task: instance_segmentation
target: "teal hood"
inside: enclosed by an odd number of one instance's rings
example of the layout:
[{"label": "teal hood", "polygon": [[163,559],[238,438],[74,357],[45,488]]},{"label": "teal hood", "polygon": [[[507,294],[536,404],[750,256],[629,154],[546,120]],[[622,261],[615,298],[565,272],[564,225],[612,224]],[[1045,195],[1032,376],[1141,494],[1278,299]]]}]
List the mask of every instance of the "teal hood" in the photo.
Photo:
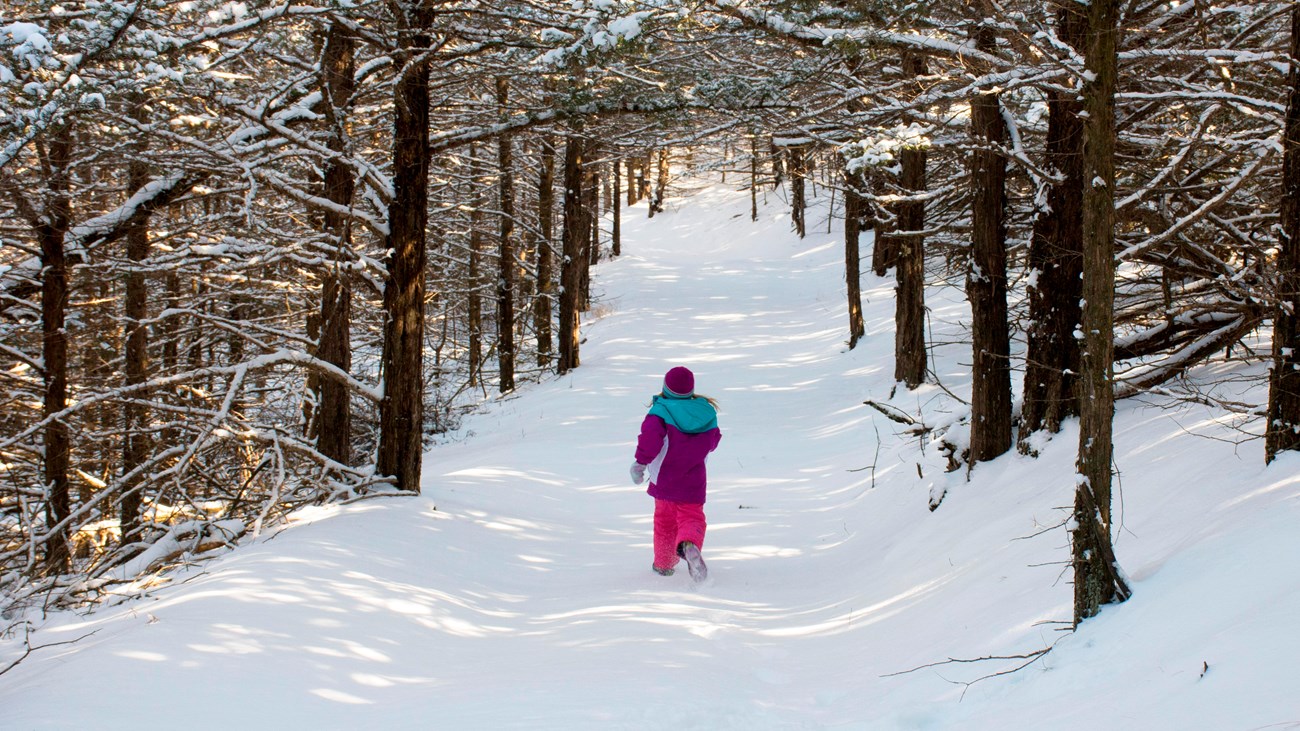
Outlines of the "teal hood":
[{"label": "teal hood", "polygon": [[676,428],[683,433],[693,434],[706,432],[717,427],[717,412],[706,398],[674,398],[656,395],[648,414],[659,416],[667,424]]}]

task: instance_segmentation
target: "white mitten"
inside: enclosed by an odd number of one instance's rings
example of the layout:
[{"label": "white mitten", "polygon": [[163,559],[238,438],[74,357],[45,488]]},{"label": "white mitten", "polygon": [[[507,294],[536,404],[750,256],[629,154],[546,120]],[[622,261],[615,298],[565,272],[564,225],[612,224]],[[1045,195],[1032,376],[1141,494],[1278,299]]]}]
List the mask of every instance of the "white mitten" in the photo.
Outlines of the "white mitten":
[{"label": "white mitten", "polygon": [[631,478],[634,484],[637,485],[641,484],[644,480],[647,466],[646,465],[634,462],[630,469]]}]

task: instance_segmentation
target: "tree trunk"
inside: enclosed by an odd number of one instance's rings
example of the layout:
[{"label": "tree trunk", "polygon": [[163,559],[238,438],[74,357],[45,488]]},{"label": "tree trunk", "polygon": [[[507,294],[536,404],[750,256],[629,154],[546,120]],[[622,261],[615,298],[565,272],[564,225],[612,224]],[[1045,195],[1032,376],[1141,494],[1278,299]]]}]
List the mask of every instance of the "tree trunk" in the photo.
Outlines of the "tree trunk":
[{"label": "tree trunk", "polygon": [[[324,216],[324,232],[335,242],[333,263],[323,275],[319,315],[320,326],[315,356],[347,372],[351,371],[351,285],[344,267],[351,250],[351,224],[345,215],[328,210]],[[328,33],[322,60],[324,107],[330,128],[328,147],[332,152],[341,153],[347,148],[346,124],[354,88],[355,60],[355,41],[342,24],[332,24]],[[341,464],[351,463],[351,421],[350,396],[345,385],[335,379],[314,377],[318,408],[313,421],[317,447],[321,454]],[[351,171],[339,160],[328,162],[324,177],[324,197],[344,208],[351,207],[355,186]]]},{"label": "tree trunk", "polygon": [[801,239],[806,236],[806,151],[802,146],[788,147],[788,167],[790,175],[791,191],[791,214],[795,230]]},{"label": "tree trunk", "polygon": [[[229,308],[225,314],[232,324],[226,339],[229,362],[240,363],[244,361],[246,344],[243,334],[244,329],[241,323],[255,318],[255,307],[253,295],[246,291],[232,291],[229,296]],[[239,457],[237,476],[238,484],[245,485],[252,481],[255,465],[251,445],[246,435],[238,435],[236,439],[236,450]],[[256,390],[251,377],[231,394],[229,419],[232,423],[239,424],[245,423],[247,408],[246,393]]]},{"label": "tree trunk", "polygon": [[[589,165],[585,182],[586,190],[586,206],[590,228],[588,251],[588,263],[589,267],[600,262],[601,257],[600,238],[601,229],[600,225],[602,214],[600,190],[602,183],[600,165]],[[596,152],[588,148],[587,153],[588,160],[596,156]],[[589,279],[584,284],[584,290],[588,290]]]},{"label": "tree trunk", "polygon": [[[972,214],[972,253],[965,286],[972,310],[973,381],[969,463],[991,460],[1007,451],[1013,442],[1010,365],[1010,340],[1007,309],[1006,246],[1005,207],[1006,161],[998,149],[1008,136],[998,93],[983,92],[975,95],[971,102],[972,140],[975,146],[971,162]],[[975,30],[976,48],[990,54],[996,53],[996,38],[991,27],[984,26]]]},{"label": "tree trunk", "polygon": [[[143,267],[150,253],[148,222],[147,217],[132,226],[126,234],[127,257],[131,265],[125,276],[124,320],[125,324],[124,385],[129,388],[145,383],[148,376],[148,327],[144,324],[148,316],[147,285]],[[137,487],[140,476],[128,477],[147,460],[149,449],[147,394],[138,392],[123,402],[122,474],[125,478],[119,512],[120,539],[123,544],[131,543],[140,525],[141,496]],[[149,167],[142,159],[135,159],[128,164],[128,190],[137,191],[148,183]],[[141,122],[146,118],[143,94],[133,97],[131,112],[133,118]]]},{"label": "tree trunk", "polygon": [[559,307],[559,373],[564,374],[580,365],[579,348],[580,341],[579,324],[581,275],[586,266],[583,254],[583,246],[588,228],[583,205],[584,151],[586,141],[575,133],[566,138],[564,173],[563,228],[562,234],[563,254],[561,269]]},{"label": "tree trunk", "polygon": [[657,173],[654,197],[654,204],[658,211],[663,212],[665,203],[667,187],[669,180],[670,167],[669,163],[670,159],[668,147],[663,147],[658,149],[657,158]]},{"label": "tree trunk", "polygon": [[[896,357],[895,380],[904,382],[909,389],[915,388],[924,382],[927,366],[927,357],[925,349],[924,258],[924,235],[919,233],[898,233],[896,240],[897,248],[896,277]],[[902,164],[901,182],[906,193],[916,194],[925,191],[926,151],[922,149],[908,149],[901,152]],[[919,232],[924,225],[924,201],[907,201],[899,205],[898,226],[901,232]]]},{"label": "tree trunk", "polygon": [[468,151],[470,169],[471,203],[469,240],[467,313],[469,386],[478,386],[483,381],[483,299],[482,295],[483,281],[483,239],[482,226],[483,212],[486,207],[486,197],[484,192],[489,184],[483,178],[477,145],[471,144]]},{"label": "tree trunk", "polygon": [[[859,172],[859,183],[856,192],[859,196],[858,211],[859,231],[876,231],[878,223],[878,215],[875,204],[871,196],[877,193],[876,189],[880,177],[878,171],[868,168]],[[878,231],[873,238],[879,238]]]},{"label": "tree trunk", "polygon": [[628,157],[625,164],[627,181],[626,201],[628,207],[635,205],[639,199],[638,195],[640,190],[639,179],[638,181],[636,163],[637,157]]},{"label": "tree trunk", "polygon": [[759,185],[758,178],[758,172],[759,168],[757,134],[753,133],[751,137],[750,176],[751,220],[757,223],[758,219],[758,214],[757,193]]},{"label": "tree trunk", "polygon": [[845,269],[848,312],[849,316],[849,348],[853,349],[865,333],[861,292],[860,249],[859,245],[860,233],[860,215],[863,202],[859,193],[859,187],[862,183],[860,174],[850,174],[845,172],[844,218],[845,250]]},{"label": "tree trunk", "polygon": [[1273,355],[1265,445],[1265,460],[1270,463],[1282,450],[1300,450],[1300,68],[1296,59],[1300,59],[1300,5],[1291,8],[1290,68],[1288,76],[1288,102],[1283,131],[1283,161],[1277,303],[1274,316]]},{"label": "tree trunk", "polygon": [[866,190],[870,196],[867,201],[871,209],[870,217],[873,222],[873,232],[872,267],[873,273],[880,277],[886,276],[889,269],[897,266],[898,254],[898,242],[892,231],[897,229],[897,215],[898,207],[894,206],[893,217],[877,215],[875,197],[883,195],[886,176],[882,171],[864,171]]},{"label": "tree trunk", "polygon": [[[644,200],[651,199],[651,193],[650,170],[651,162],[654,157],[654,151],[645,152],[640,158],[638,162],[638,200]],[[648,206],[653,208],[653,200]]]},{"label": "tree trunk", "polygon": [[434,14],[417,0],[413,1],[408,12],[409,23],[399,31],[403,51],[398,55],[402,68],[395,86],[394,158],[393,169],[394,197],[389,209],[388,272],[384,292],[385,327],[382,360],[384,392],[380,408],[380,436],[377,466],[378,474],[392,477],[398,490],[420,491],[423,421],[423,386],[424,282],[429,166],[429,90],[430,62],[424,54],[433,41],[428,32]]},{"label": "tree trunk", "polygon": [[642,162],[640,182],[643,189],[642,197],[648,197],[647,214],[648,218],[653,218],[655,214],[663,211],[662,202],[657,194],[651,194],[650,168],[652,163],[656,158],[658,153],[653,150],[646,154]]},{"label": "tree trunk", "polygon": [[[1028,436],[1037,431],[1058,432],[1063,421],[1080,413],[1076,382],[1079,371],[1079,343],[1074,333],[1081,317],[1082,271],[1083,120],[1077,94],[1053,89],[1048,92],[1047,167],[1062,177],[1060,183],[1048,183],[1046,211],[1041,211],[1034,224],[1028,256],[1029,268],[1035,273],[1033,285],[1028,288],[1029,316],[1023,402],[1020,429],[1020,451],[1030,452]],[[1081,52],[1086,42],[1086,18],[1077,2],[1066,0],[1058,8],[1058,31],[1063,41]]]},{"label": "tree trunk", "polygon": [[590,294],[591,268],[599,256],[598,240],[599,222],[598,212],[599,199],[597,166],[588,162],[596,156],[596,142],[588,138],[584,142],[581,182],[581,191],[579,203],[582,213],[582,219],[585,225],[581,232],[580,255],[578,307],[580,312],[589,312],[591,299]]},{"label": "tree trunk", "polygon": [[1083,208],[1084,303],[1082,313],[1083,349],[1081,356],[1081,412],[1073,538],[1075,625],[1098,613],[1102,605],[1127,599],[1129,592],[1115,559],[1111,539],[1111,476],[1114,391],[1113,378],[1114,229],[1115,139],[1114,97],[1117,83],[1118,0],[1091,0],[1085,65],[1092,78],[1084,84],[1084,179]]},{"label": "tree trunk", "polygon": [[620,173],[621,167],[616,159],[611,166],[613,176],[611,201],[612,207],[611,253],[614,258],[621,256],[621,186],[622,182]]},{"label": "tree trunk", "polygon": [[[903,382],[910,390],[924,382],[927,368],[927,357],[925,349],[924,246],[925,201],[917,199],[902,201],[897,207],[897,225],[896,304],[895,380]],[[899,183],[904,195],[918,196],[925,191],[927,153],[923,147],[907,147],[899,153],[901,171]],[[908,51],[903,57],[903,72],[906,77],[917,78],[927,73],[925,56]]]},{"label": "tree trunk", "polygon": [[[161,349],[161,369],[163,374],[170,375],[181,365],[181,334],[171,333],[169,337],[164,338]],[[170,270],[164,277],[164,286],[166,291],[163,309],[182,310],[182,292],[181,279],[175,270]],[[159,439],[165,443],[173,443],[177,438],[178,431],[170,419],[159,434]],[[179,322],[179,318],[173,318],[169,330]],[[172,394],[176,394],[176,387],[166,389]]]},{"label": "tree trunk", "polygon": [[[41,162],[48,172],[46,214],[37,228],[41,249],[42,277],[42,312],[44,384],[43,418],[48,420],[67,406],[68,380],[68,340],[65,326],[69,294],[69,278],[64,243],[71,219],[68,171],[73,144],[71,130],[64,128],[51,135]],[[66,522],[70,515],[70,436],[68,427],[62,420],[50,420],[44,430],[44,480],[47,493],[46,522],[50,535],[46,546],[45,567],[50,574],[67,572],[70,557],[69,528]]]},{"label": "tree trunk", "polygon": [[534,317],[536,333],[538,366],[549,367],[553,351],[552,314],[552,298],[554,294],[553,269],[553,225],[555,148],[550,136],[542,136],[538,185],[538,226],[541,238],[538,246],[537,269],[537,296],[534,303]]},{"label": "tree trunk", "polygon": [[[500,213],[499,246],[499,271],[497,292],[499,388],[500,393],[507,393],[515,389],[514,297],[517,265],[513,241],[514,217],[514,187],[512,149],[512,135],[503,132],[498,139],[499,205]],[[497,101],[503,118],[507,116],[508,82],[503,76],[496,80]]]}]

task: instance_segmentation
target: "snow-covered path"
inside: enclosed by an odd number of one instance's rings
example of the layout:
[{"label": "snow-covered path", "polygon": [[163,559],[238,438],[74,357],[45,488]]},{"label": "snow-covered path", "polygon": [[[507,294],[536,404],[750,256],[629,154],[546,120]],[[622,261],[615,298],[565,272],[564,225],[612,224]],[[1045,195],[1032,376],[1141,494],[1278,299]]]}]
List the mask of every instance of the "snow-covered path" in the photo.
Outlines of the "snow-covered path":
[{"label": "snow-covered path", "polygon": [[[126,728],[508,729],[1091,728],[1100,721],[1079,698],[1106,694],[1113,728],[1250,728],[1289,720],[1279,678],[1297,653],[1287,619],[1300,605],[1293,569],[1267,602],[1254,602],[1268,574],[1231,563],[1179,563],[1179,557],[1221,549],[1299,556],[1296,469],[1267,471],[1219,442],[1171,443],[1184,430],[1128,404],[1119,430],[1131,443],[1116,457],[1129,485],[1120,560],[1139,582],[1139,599],[1054,650],[1056,673],[1038,665],[1012,678],[965,687],[961,683],[1008,667],[1004,662],[893,675],[944,659],[1025,653],[1057,642],[1070,603],[1062,506],[1070,504],[1072,435],[1068,430],[1037,460],[1011,455],[978,469],[972,482],[942,473],[943,456],[862,405],[864,398],[887,399],[892,385],[892,284],[866,276],[868,338],[848,353],[839,233],[818,232],[799,242],[776,201],[752,224],[746,195],[711,185],[650,222],[633,213],[624,221],[624,257],[599,265],[580,369],[492,404],[425,457],[424,495],[310,510],[287,529],[184,574],[145,600],[50,622],[33,637],[34,644],[81,640],[40,650],[0,680],[3,729]],[[637,426],[664,370],[681,363],[696,371],[698,390],[722,401],[723,444],[710,462],[710,585],[695,590],[684,573],[665,579],[650,572],[650,499],[626,477]],[[1179,621],[1178,609],[1227,574],[1244,585],[1210,615]],[[899,406],[938,421],[951,399],[929,386],[895,398]],[[937,346],[936,366],[948,389],[966,389],[963,346]],[[1186,487],[1230,474],[1237,480],[1230,496],[1203,495]],[[961,301],[932,300],[936,328],[960,319]],[[1226,665],[1220,686],[1198,681],[1202,661]],[[942,509],[930,514],[926,499],[935,483],[952,487]],[[1200,532],[1179,528],[1211,507],[1216,517]],[[1218,457],[1175,461],[1210,444]],[[1144,456],[1145,444],[1159,442],[1167,451]],[[1135,653],[1132,637],[1155,638]],[[1197,642],[1175,630],[1194,626]]]}]

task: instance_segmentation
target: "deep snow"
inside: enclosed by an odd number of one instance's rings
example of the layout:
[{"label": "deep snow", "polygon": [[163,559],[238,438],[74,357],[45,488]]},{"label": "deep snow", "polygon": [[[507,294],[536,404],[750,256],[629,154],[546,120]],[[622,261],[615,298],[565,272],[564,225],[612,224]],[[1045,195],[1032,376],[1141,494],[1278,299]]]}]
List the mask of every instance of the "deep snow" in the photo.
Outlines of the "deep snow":
[{"label": "deep snow", "polygon": [[[823,198],[804,241],[791,234],[783,205],[770,193],[759,223],[749,221],[747,192],[699,182],[663,214],[647,221],[636,208],[624,218],[624,257],[598,265],[580,369],[486,405],[425,456],[423,495],[304,510],[287,528],[177,575],[140,601],[47,619],[30,638],[40,649],[0,679],[0,727],[7,729],[129,728],[526,729],[1266,729],[1300,728],[1296,617],[1300,615],[1300,455],[1263,467],[1258,423],[1241,423],[1209,407],[1150,397],[1119,402],[1116,418],[1116,549],[1136,593],[1071,634],[1066,507],[1071,505],[1077,422],[1043,445],[1039,458],[1010,454],[966,473],[947,473],[937,446],[861,404],[884,400],[933,426],[954,419],[969,388],[969,346],[960,344],[967,307],[958,290],[932,289],[933,366],[941,383],[909,392],[892,383],[892,281],[864,275],[868,337],[849,352],[840,232],[827,233]],[[710,461],[710,585],[695,589],[683,572],[665,579],[650,571],[650,499],[627,476],[637,425],[665,370],[680,363],[695,369],[698,390],[720,399],[723,442]],[[1263,371],[1221,362],[1193,374],[1239,401],[1261,402]],[[1052,650],[1016,673],[989,678],[1026,661],[942,662],[1031,653]],[[0,668],[22,653],[18,637],[0,644]],[[936,488],[948,494],[933,514],[926,503]]]}]

